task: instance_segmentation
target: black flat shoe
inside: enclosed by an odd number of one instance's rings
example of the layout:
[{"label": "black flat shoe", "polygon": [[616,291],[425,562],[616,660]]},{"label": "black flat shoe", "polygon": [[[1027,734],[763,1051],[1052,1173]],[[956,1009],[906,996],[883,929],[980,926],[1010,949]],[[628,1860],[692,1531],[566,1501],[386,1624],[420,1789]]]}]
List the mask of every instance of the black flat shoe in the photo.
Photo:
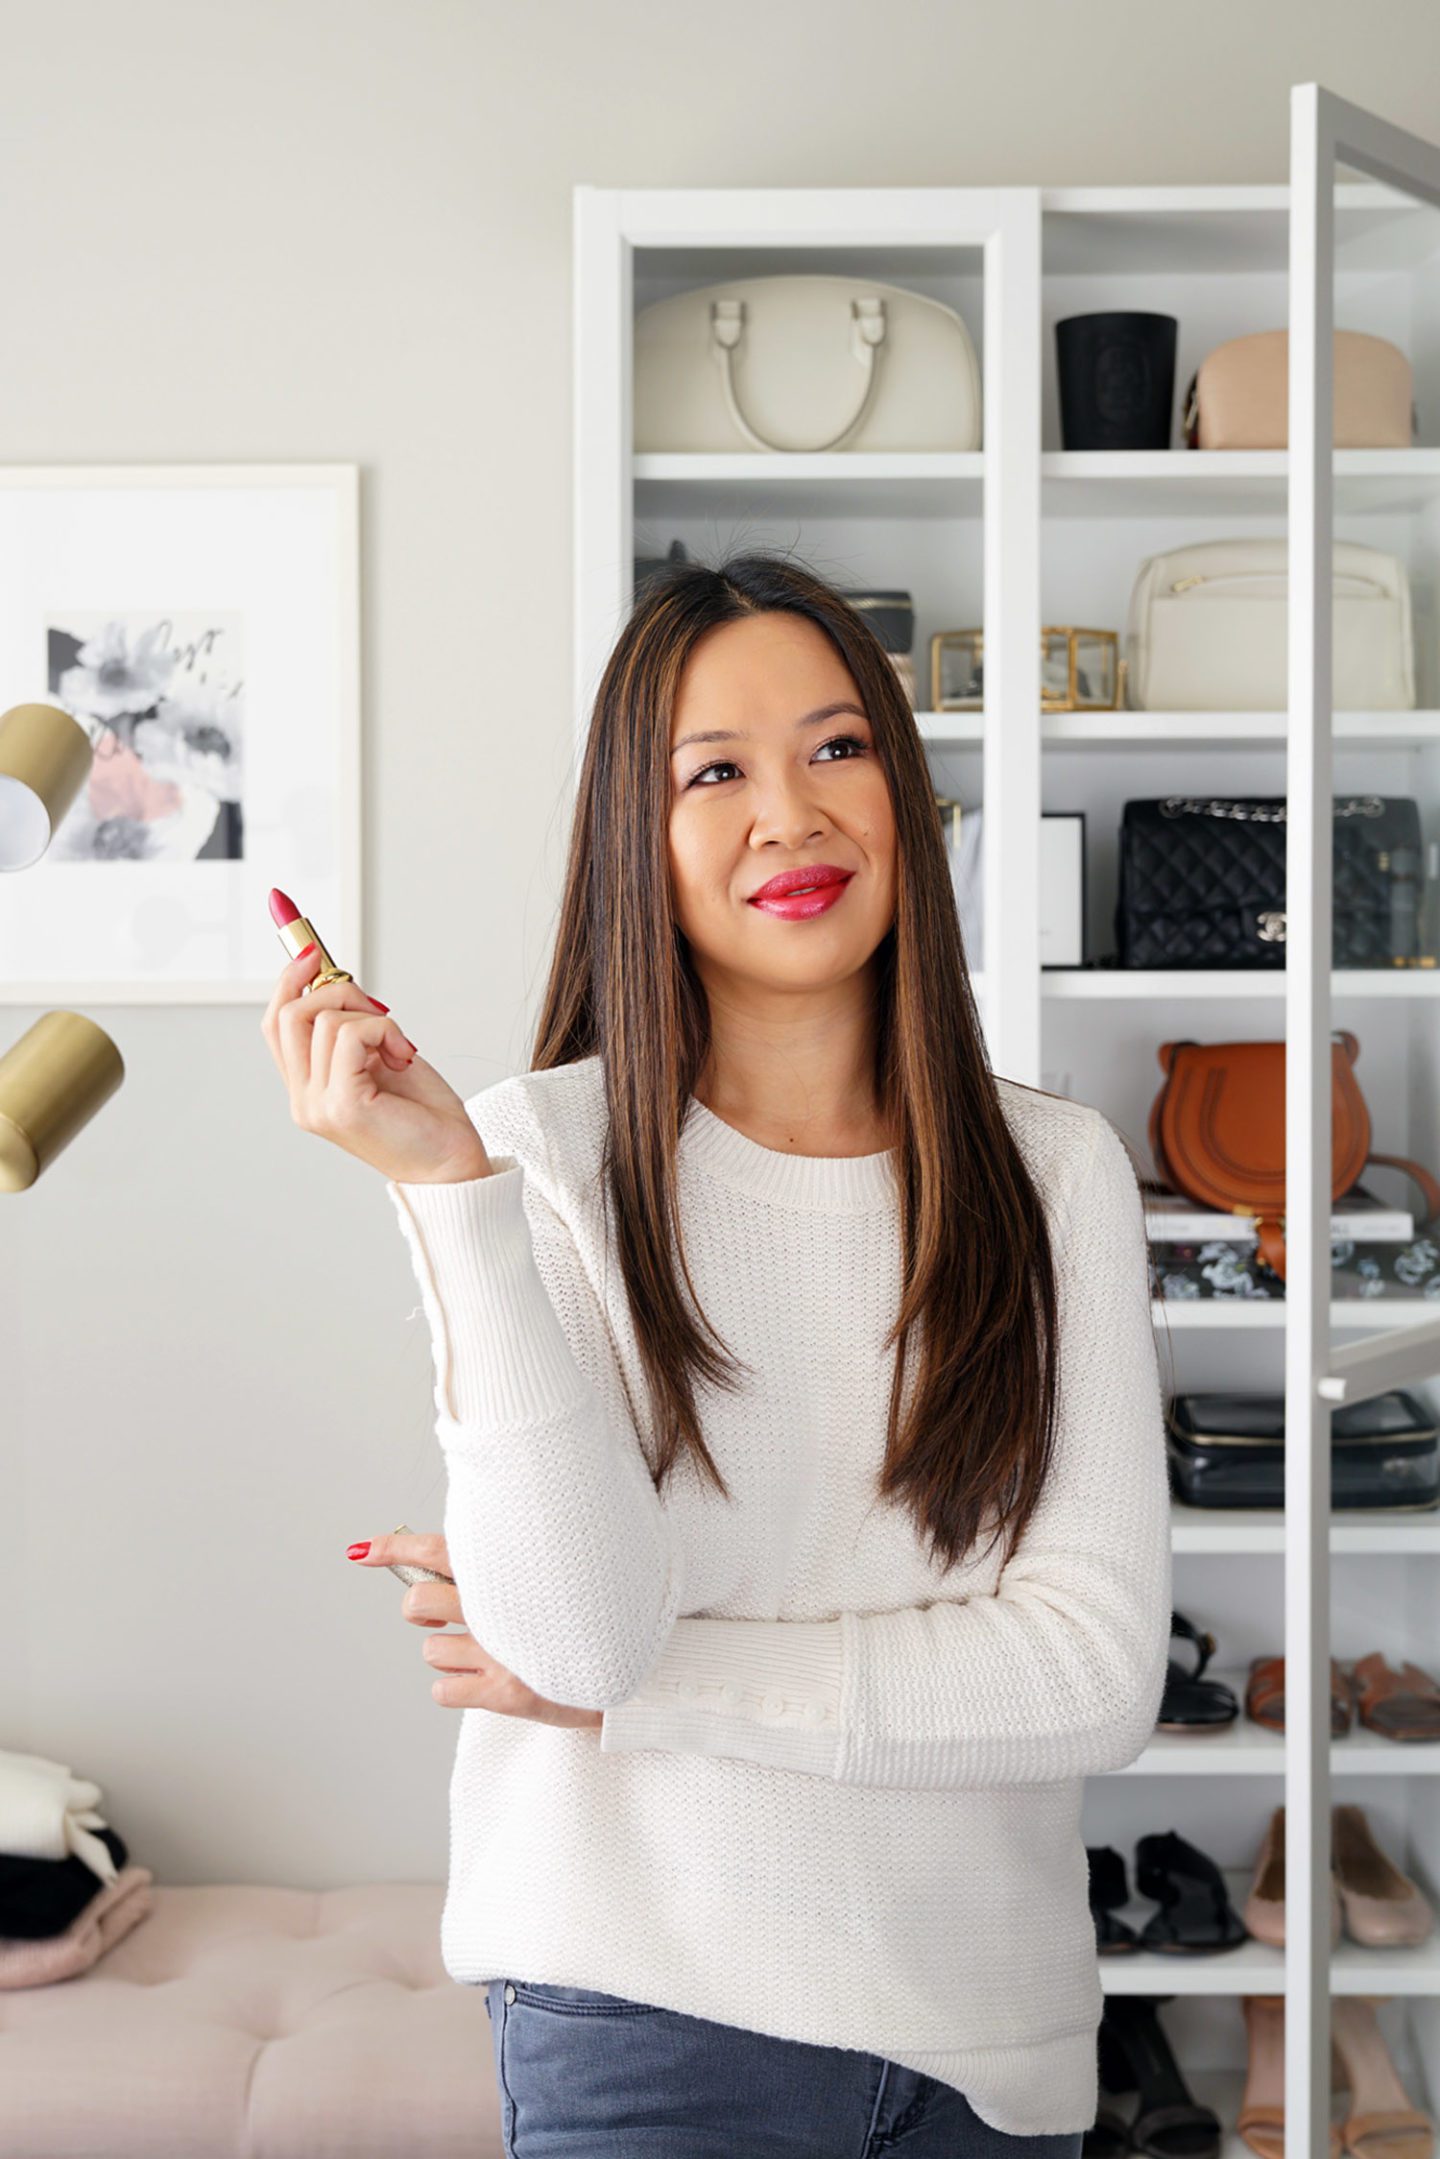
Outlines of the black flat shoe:
[{"label": "black flat shoe", "polygon": [[1167,1678],[1154,1729],[1175,1734],[1226,1729],[1238,1720],[1241,1706],[1235,1693],[1222,1683],[1202,1677],[1217,1648],[1213,1632],[1199,1629],[1185,1614],[1172,1609],[1171,1634],[1191,1641],[1197,1652],[1193,1670],[1187,1673],[1176,1659],[1167,1660]]},{"label": "black flat shoe", "polygon": [[1214,1951],[1232,1948],[1249,1938],[1247,1927],[1230,1902],[1223,1877],[1213,1859],[1173,1831],[1143,1835],[1136,1845],[1135,1870],[1139,1893],[1156,1901],[1160,1908],[1146,1921],[1139,1938],[1141,1948],[1177,1953]]},{"label": "black flat shoe", "polygon": [[1089,1899],[1091,1915],[1095,1925],[1097,1954],[1104,1955],[1136,1950],[1139,1945],[1137,1933],[1131,1924],[1113,1916],[1129,1899],[1123,1856],[1114,1848],[1086,1846],[1089,1869]]},{"label": "black flat shoe", "polygon": [[1104,2089],[1114,2092],[1138,2090],[1139,2108],[1127,2130],[1135,2150],[1158,2159],[1218,2159],[1221,2147],[1221,2124],[1214,2110],[1193,2100],[1156,2014],[1158,2005],[1174,1997],[1114,1995],[1107,1998],[1098,2034],[1099,2080]]}]

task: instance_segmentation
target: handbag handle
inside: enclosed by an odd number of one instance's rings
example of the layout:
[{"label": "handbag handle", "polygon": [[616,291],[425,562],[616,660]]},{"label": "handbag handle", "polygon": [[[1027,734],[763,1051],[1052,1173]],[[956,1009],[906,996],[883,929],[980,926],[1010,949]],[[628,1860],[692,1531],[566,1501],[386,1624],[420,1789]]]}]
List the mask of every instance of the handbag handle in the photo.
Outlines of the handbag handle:
[{"label": "handbag handle", "polygon": [[739,300],[717,300],[711,304],[711,343],[721,368],[727,405],[734,424],[755,447],[763,450],[807,454],[834,449],[858,428],[869,410],[878,382],[876,352],[886,337],[885,301],[877,295],[850,300],[853,328],[852,348],[864,371],[863,393],[857,410],[849,422],[827,441],[810,445],[807,452],[769,441],[749,423],[740,408],[734,385],[732,353],[743,335],[745,303]]}]

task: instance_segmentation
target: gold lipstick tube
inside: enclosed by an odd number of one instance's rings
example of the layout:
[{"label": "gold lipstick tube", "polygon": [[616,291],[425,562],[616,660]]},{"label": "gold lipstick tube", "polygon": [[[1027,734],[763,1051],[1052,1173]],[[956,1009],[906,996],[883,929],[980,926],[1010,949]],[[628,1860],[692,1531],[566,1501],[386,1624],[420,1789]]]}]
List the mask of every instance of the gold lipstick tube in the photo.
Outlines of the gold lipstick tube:
[{"label": "gold lipstick tube", "polygon": [[276,925],[278,935],[290,958],[296,958],[312,941],[319,950],[322,964],[320,970],[305,987],[303,994],[333,981],[350,981],[354,979],[352,974],[337,967],[312,923],[302,915],[298,915],[286,924]]}]

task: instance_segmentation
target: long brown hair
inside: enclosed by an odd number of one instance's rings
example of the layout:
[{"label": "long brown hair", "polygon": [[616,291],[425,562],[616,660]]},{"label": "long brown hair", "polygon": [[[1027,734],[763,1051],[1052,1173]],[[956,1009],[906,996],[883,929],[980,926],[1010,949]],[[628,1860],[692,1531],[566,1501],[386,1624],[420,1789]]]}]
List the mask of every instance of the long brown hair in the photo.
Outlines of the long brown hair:
[{"label": "long brown hair", "polygon": [[[928,1539],[931,1558],[948,1569],[974,1544],[987,1513],[1014,1550],[1038,1497],[1054,1444],[1056,1290],[1043,1204],[1005,1121],[971,988],[937,803],[913,713],[889,656],[859,611],[795,558],[752,551],[715,566],[673,563],[647,581],[611,653],[596,694],[579,783],[556,943],[534,1044],[532,1070],[600,1055],[609,1113],[601,1178],[659,1435],[651,1476],[659,1490],[684,1449],[728,1499],[729,1491],[703,1440],[693,1392],[697,1378],[730,1389],[744,1366],[702,1312],[684,1256],[674,1173],[679,1133],[709,1047],[708,1003],[673,913],[668,856],[672,712],[683,669],[698,640],[714,626],[760,612],[791,611],[826,633],[856,683],[892,797],[898,859],[896,919],[874,956],[878,985],[875,1091],[887,1128],[895,1132],[902,1256],[900,1309],[884,1346],[897,1345],[878,1498],[902,1501]],[[912,1326],[919,1346],[917,1380],[903,1413]],[[691,1302],[682,1297],[671,1254],[677,1253]]]}]

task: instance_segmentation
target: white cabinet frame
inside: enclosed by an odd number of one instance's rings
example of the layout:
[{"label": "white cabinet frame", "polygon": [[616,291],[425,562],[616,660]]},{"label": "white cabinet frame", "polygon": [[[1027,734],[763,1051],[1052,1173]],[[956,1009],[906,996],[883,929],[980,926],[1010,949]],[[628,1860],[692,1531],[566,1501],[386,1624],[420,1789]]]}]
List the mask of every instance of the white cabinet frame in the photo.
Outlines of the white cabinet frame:
[{"label": "white cabinet frame", "polygon": [[[603,664],[631,609],[635,483],[724,475],[750,485],[833,484],[841,467],[863,487],[890,480],[972,488],[976,460],[913,454],[870,472],[866,458],[726,456],[634,459],[632,419],[636,251],[684,250],[683,274],[703,282],[705,259],[770,248],[894,250],[899,281],[906,247],[975,249],[983,267],[983,714],[923,714],[922,732],[937,748],[981,734],[986,825],[982,1010],[994,1068],[1030,1084],[1041,1081],[1042,1014],[1093,998],[1101,1026],[1115,999],[1270,995],[1277,1025],[1281,984],[1238,973],[1197,986],[1189,977],[1043,974],[1039,964],[1038,849],[1044,743],[1152,747],[1161,732],[1145,714],[1041,716],[1042,480],[1056,491],[1118,487],[1129,510],[1201,516],[1219,476],[1205,454],[1041,452],[1047,217],[1089,219],[1092,237],[1112,212],[1118,235],[1101,240],[1107,266],[1152,217],[1148,267],[1166,241],[1166,220],[1255,220],[1268,274],[1288,215],[1289,453],[1220,453],[1227,489],[1288,488],[1289,692],[1287,713],[1165,716],[1170,741],[1283,741],[1286,748],[1288,959],[1284,980],[1288,1282],[1285,1307],[1166,1306],[1167,1321],[1249,1333],[1248,1322],[1285,1322],[1284,1640],[1291,1658],[1284,1753],[1287,1859],[1287,2146],[1298,2154],[1323,2151],[1329,2106],[1330,1550],[1438,1553],[1422,1521],[1407,1542],[1366,1543],[1367,1527],[1331,1527],[1328,1426],[1333,1405],[1440,1375],[1440,1319],[1396,1326],[1393,1307],[1370,1308],[1375,1331],[1350,1346],[1332,1346],[1329,1249],[1332,786],[1331,554],[1335,481],[1440,487],[1439,450],[1332,453],[1335,220],[1371,206],[1368,191],[1335,184],[1337,163],[1440,207],[1440,150],[1309,83],[1292,90],[1290,189],[574,189],[574,704],[576,769]],[[1440,717],[1429,713],[1342,715],[1342,750],[1440,740]],[[1376,975],[1345,986],[1368,997],[1426,996],[1435,977]],[[1276,1547],[1223,1534],[1209,1530],[1216,1553]],[[1191,1992],[1245,1992],[1219,1968]],[[1408,1991],[1434,1996],[1434,1974],[1418,1976]],[[1336,1983],[1356,1992],[1353,1956]],[[1073,241],[1062,277],[1081,258]]]}]

